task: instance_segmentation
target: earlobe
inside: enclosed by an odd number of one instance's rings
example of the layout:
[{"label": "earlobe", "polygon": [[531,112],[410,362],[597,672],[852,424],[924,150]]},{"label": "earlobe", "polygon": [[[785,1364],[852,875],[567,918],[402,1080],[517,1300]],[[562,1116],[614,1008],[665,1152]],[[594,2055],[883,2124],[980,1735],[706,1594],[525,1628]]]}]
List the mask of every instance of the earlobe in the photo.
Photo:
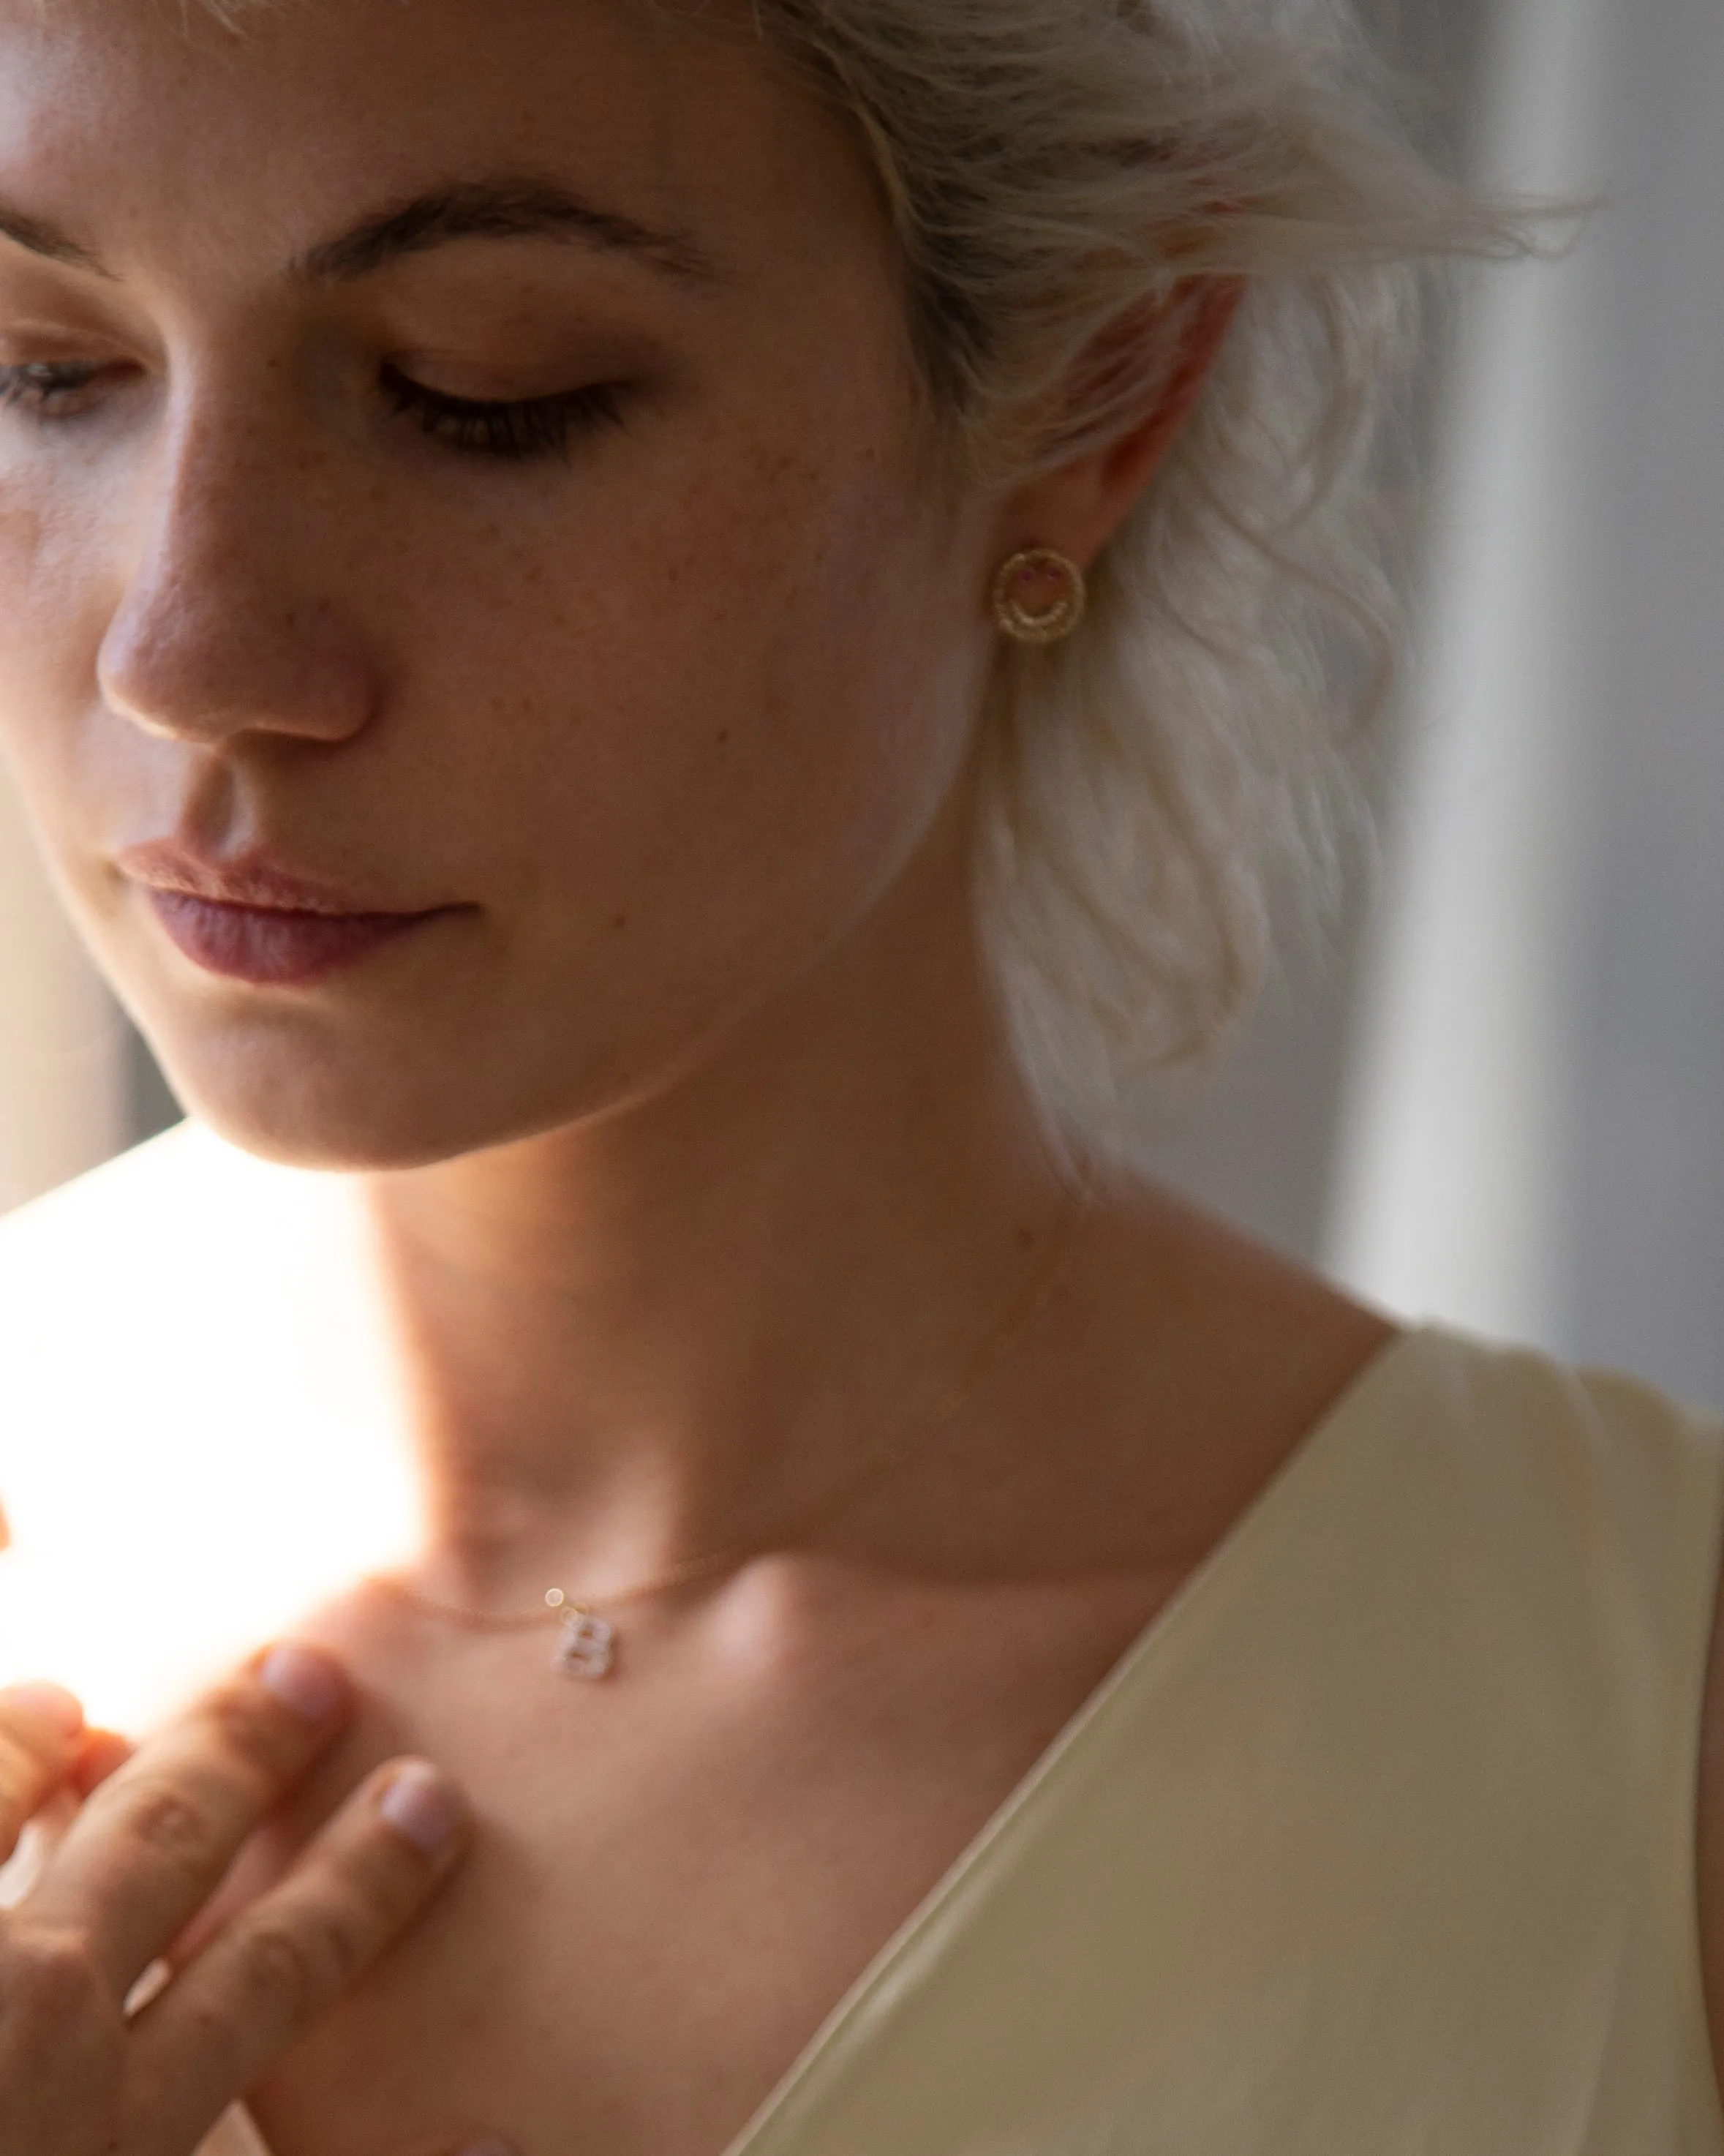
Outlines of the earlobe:
[{"label": "earlobe", "polygon": [[1051,549],[1038,547],[1019,551],[1003,563],[996,576],[990,597],[994,619],[1004,634],[1019,644],[1044,647],[1065,641],[1080,627],[1088,607],[1088,586],[1083,570],[1068,557]]}]

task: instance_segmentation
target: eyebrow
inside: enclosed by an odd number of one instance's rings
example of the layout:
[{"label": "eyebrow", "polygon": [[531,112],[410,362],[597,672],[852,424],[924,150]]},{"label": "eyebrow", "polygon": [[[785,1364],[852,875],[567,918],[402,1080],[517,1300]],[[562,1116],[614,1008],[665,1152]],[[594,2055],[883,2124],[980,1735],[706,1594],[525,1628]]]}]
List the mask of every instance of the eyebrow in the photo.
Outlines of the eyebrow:
[{"label": "eyebrow", "polygon": [[[535,178],[459,182],[435,188],[373,213],[346,231],[309,249],[292,264],[292,275],[306,282],[353,281],[377,273],[398,260],[466,239],[546,238],[581,243],[603,252],[633,256],[679,282],[699,285],[721,282],[718,264],[688,233],[653,228],[625,214],[603,208],[560,184]],[[114,275],[94,252],[48,221],[0,203],[0,236],[39,256],[111,280]]]},{"label": "eyebrow", "polygon": [[347,281],[367,276],[405,257],[467,239],[546,238],[579,242],[604,252],[632,256],[680,281],[697,285],[719,282],[718,267],[710,254],[687,233],[657,228],[598,205],[554,182],[516,178],[457,183],[431,190],[371,215],[344,234],[312,248],[294,264],[296,275],[314,281]]},{"label": "eyebrow", "polygon": [[0,235],[40,257],[106,278],[112,276],[92,252],[49,223],[0,203]]}]

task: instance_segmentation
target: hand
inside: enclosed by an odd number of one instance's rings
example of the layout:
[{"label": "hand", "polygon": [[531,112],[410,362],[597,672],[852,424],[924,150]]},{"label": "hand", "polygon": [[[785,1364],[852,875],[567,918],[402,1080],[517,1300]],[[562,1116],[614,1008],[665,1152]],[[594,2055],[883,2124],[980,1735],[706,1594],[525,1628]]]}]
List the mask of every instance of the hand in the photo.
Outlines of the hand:
[{"label": "hand", "polygon": [[111,1740],[88,1737],[75,1701],[46,1686],[0,1695],[0,1861],[10,1855],[25,1824],[66,1789],[90,1792],[22,1902],[0,1915],[0,2147],[7,2156],[190,2156],[223,2112],[326,2010],[419,1912],[459,1860],[467,1833],[464,1806],[452,1788],[426,1762],[394,1761],[367,1778],[276,1886],[244,1908],[134,2017],[126,2015],[126,1997],[210,1899],[242,1844],[326,1750],[348,1717],[350,1691],[336,1663],[314,1650],[284,1645],[265,1655],[127,1759]]}]

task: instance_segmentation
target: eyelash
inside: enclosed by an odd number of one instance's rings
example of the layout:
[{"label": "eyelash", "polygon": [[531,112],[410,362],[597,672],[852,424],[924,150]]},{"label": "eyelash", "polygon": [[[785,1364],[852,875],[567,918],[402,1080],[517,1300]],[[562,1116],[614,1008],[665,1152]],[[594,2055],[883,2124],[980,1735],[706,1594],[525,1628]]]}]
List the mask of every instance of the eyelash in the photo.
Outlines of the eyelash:
[{"label": "eyelash", "polygon": [[621,389],[616,385],[600,385],[527,400],[486,401],[455,398],[432,389],[387,368],[382,386],[394,411],[413,418],[424,432],[459,452],[516,461],[566,454],[572,437],[622,425]]},{"label": "eyelash", "polygon": [[53,409],[55,398],[74,398],[91,386],[103,371],[98,365],[85,362],[34,362],[0,367],[0,409],[23,408],[46,419],[63,416]]},{"label": "eyelash", "polygon": [[[566,454],[573,438],[623,424],[622,392],[619,386],[603,384],[531,399],[508,401],[474,400],[438,393],[390,368],[382,373],[382,393],[395,413],[413,418],[424,433],[458,452],[515,462]],[[74,400],[98,381],[104,369],[86,362],[33,362],[0,367],[0,410],[19,409],[46,422],[78,416],[78,406],[69,412],[55,408],[60,400]]]}]

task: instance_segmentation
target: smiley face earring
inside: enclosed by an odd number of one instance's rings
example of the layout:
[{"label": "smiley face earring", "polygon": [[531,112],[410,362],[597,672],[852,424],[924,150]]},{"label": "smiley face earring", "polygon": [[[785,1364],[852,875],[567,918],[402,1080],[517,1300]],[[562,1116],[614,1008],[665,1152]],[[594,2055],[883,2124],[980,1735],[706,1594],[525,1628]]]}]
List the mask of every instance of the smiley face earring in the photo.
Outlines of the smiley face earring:
[{"label": "smiley face earring", "polygon": [[1002,631],[1013,641],[1029,645],[1049,646],[1068,639],[1083,622],[1088,606],[1088,589],[1083,570],[1066,557],[1049,548],[1031,548],[1013,555],[1002,565],[993,582],[991,596],[992,613]]}]

